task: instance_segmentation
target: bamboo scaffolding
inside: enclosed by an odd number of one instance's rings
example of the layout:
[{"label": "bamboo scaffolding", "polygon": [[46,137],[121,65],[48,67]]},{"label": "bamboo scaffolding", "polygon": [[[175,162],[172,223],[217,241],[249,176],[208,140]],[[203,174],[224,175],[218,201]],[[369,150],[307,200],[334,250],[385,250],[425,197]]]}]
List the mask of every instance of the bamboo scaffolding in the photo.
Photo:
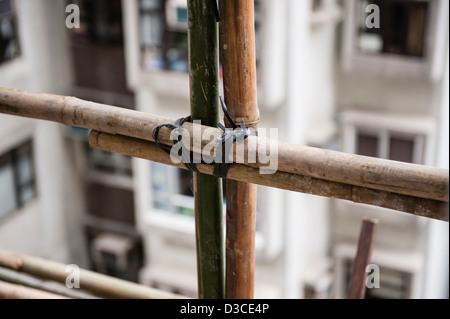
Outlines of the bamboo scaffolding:
[{"label": "bamboo scaffolding", "polygon": [[[259,121],[259,112],[257,104],[256,75],[255,37],[254,22],[254,5],[253,0],[220,0],[219,5],[221,18],[220,25],[220,36],[221,58],[223,70],[224,96],[232,120],[238,125],[244,123],[255,130]],[[232,180],[227,180],[226,187],[227,200],[226,231],[226,298],[231,299],[250,299],[254,297],[255,234],[256,228],[256,184]],[[226,126],[231,127],[231,123],[227,123],[225,118]]]},{"label": "bamboo scaffolding", "polygon": [[[362,156],[298,145],[291,144],[250,136],[246,141],[245,153],[258,153],[251,145],[257,145],[253,139],[257,139],[260,145],[275,143],[278,150],[278,170],[289,173],[378,190],[421,198],[449,202],[449,171],[445,169]],[[71,126],[77,126],[113,134],[118,134],[153,141],[152,134],[154,128],[163,123],[173,123],[175,120],[159,117],[141,112],[90,102],[75,98],[41,93],[34,93],[12,89],[0,88],[0,113],[52,121]],[[218,129],[185,122],[184,126],[192,138],[195,129],[201,132],[208,132],[207,137],[197,144],[191,141],[191,149],[198,153],[222,132]],[[173,145],[170,135],[170,130],[164,128],[160,130],[159,141],[166,145]],[[251,167],[258,168],[266,164],[259,164],[257,155],[257,163],[243,163]],[[232,150],[230,157],[235,155]]]},{"label": "bamboo scaffolding", "polygon": [[[204,125],[215,126],[219,121],[219,68],[218,45],[218,30],[213,8],[213,3],[209,0],[187,0],[188,20],[189,66],[191,116],[193,121],[200,120]],[[223,299],[225,283],[224,257],[222,180],[214,176],[194,173],[194,182],[195,218],[196,232],[198,287],[199,298],[216,299]],[[209,7],[209,11],[204,9]]]},{"label": "bamboo scaffolding", "polygon": [[70,299],[64,296],[51,293],[37,289],[27,287],[19,285],[6,282],[0,280],[0,299]]},{"label": "bamboo scaffolding", "polygon": [[[98,295],[111,298],[128,299],[174,299],[187,298],[182,296],[162,291],[120,279],[97,273],[80,268],[80,288],[84,289]],[[4,250],[0,250],[0,266],[33,275],[42,278],[48,279],[65,284],[68,274],[66,271],[66,265],[52,261],[45,260],[40,258],[25,255],[15,254]]]},{"label": "bamboo scaffolding", "polygon": [[60,283],[35,277],[28,274],[20,273],[16,271],[0,267],[0,279],[1,281],[19,285],[63,296],[70,298],[81,299],[100,299],[100,298],[84,291],[80,289],[71,289]]},{"label": "bamboo scaffolding", "polygon": [[364,218],[361,229],[358,246],[357,253],[355,257],[353,273],[350,288],[349,299],[364,299],[366,291],[366,279],[368,275],[365,268],[370,264],[372,258],[372,254],[375,242],[375,238],[379,220],[370,218]]},{"label": "bamboo scaffolding", "polygon": [[[342,199],[396,210],[416,215],[445,221],[449,221],[449,209],[448,202],[439,201],[398,194],[335,182],[328,181],[306,176],[278,171],[269,175],[260,175],[258,169],[241,164],[232,164],[228,172],[228,179],[248,182],[261,185],[320,196]],[[91,146],[107,151],[115,152],[134,157],[141,158],[185,169],[184,163],[174,163],[167,154],[154,143],[134,138],[94,131],[89,135],[89,142]],[[204,164],[196,164],[201,173],[213,175],[213,166]]]}]

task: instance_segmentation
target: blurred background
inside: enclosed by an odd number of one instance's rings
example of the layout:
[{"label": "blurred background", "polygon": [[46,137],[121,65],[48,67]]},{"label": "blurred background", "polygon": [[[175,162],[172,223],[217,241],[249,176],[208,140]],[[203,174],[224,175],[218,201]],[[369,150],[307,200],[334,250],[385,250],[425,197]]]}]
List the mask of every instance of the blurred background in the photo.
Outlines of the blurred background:
[{"label": "blurred background", "polygon": [[[449,152],[449,133],[448,0],[343,0],[255,0],[255,18],[260,128],[279,128],[279,139],[293,143],[395,160],[448,168]],[[190,172],[142,160],[89,148],[86,130],[43,121],[0,115],[0,248],[72,264],[154,287],[197,297],[195,237]],[[0,86],[66,95],[151,113],[176,119],[189,114],[189,96],[186,0],[0,0]],[[367,298],[449,298],[449,224],[375,207],[258,186],[255,298],[346,298],[362,219],[365,215],[380,219],[372,261],[380,267],[380,288],[367,290]],[[66,7],[71,3],[80,7],[80,28],[66,28]],[[380,9],[380,29],[366,26],[368,4],[376,4]]]}]

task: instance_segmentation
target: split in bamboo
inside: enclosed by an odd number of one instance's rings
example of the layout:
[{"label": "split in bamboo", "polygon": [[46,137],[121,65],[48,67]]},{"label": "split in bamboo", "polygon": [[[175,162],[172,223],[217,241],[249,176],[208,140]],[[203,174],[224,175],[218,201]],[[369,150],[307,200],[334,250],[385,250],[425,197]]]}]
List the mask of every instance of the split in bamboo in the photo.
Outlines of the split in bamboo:
[{"label": "split in bamboo", "polygon": [[[421,198],[449,202],[449,171],[445,169],[362,156],[257,138],[260,145],[267,143],[277,143],[278,151],[278,171],[296,174],[346,184]],[[67,125],[87,128],[113,134],[118,134],[153,141],[152,136],[153,129],[157,126],[164,123],[174,123],[173,119],[162,118],[141,112],[90,102],[71,97],[29,92],[12,89],[0,88],[0,113],[8,114],[58,122]],[[194,128],[202,131],[215,132],[206,140],[201,140],[200,149],[192,149],[198,153],[221,133],[219,129],[203,126],[199,129],[195,124],[185,123],[184,127],[188,130],[190,137],[194,136]],[[166,145],[174,145],[170,136],[170,130],[164,128],[160,130],[159,141]],[[258,163],[243,163],[249,166],[256,168],[263,166]],[[251,140],[257,137],[249,136],[247,145],[257,145]],[[196,146],[191,139],[191,147]]]},{"label": "split in bamboo", "polygon": [[366,271],[367,266],[371,263],[373,248],[374,248],[376,231],[377,231],[378,221],[377,219],[365,218],[362,223],[357,252],[355,258],[352,279],[350,287],[349,299],[364,299],[366,291],[366,281],[368,273]]},{"label": "split in bamboo", "polygon": [[[221,59],[223,71],[223,80],[225,101],[228,106],[228,110],[232,120],[238,125],[244,123],[255,130],[259,121],[259,112],[257,104],[256,71],[254,16],[254,0],[220,0],[219,5],[221,18],[220,25],[220,37]],[[226,299],[250,299],[254,297],[255,234],[256,228],[256,184],[228,179],[226,185],[227,202],[226,225]],[[230,123],[226,123],[230,128]]]},{"label": "split in bamboo", "polygon": [[[111,298],[126,299],[174,299],[187,298],[182,296],[162,291],[120,279],[97,273],[80,268],[80,287],[95,294]],[[67,276],[66,265],[52,261],[45,260],[40,258],[25,255],[15,254],[4,250],[0,250],[0,266],[33,275],[38,277],[52,280],[65,284]]]}]

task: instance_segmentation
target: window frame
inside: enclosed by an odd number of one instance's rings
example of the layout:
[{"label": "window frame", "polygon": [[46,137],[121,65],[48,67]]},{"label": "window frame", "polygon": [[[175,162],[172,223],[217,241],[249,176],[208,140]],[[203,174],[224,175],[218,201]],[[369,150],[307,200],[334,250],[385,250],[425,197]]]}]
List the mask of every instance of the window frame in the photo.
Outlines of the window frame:
[{"label": "window frame", "polygon": [[[274,110],[282,106],[284,100],[286,64],[284,48],[287,42],[287,23],[277,23],[286,20],[288,4],[283,1],[279,2],[264,0],[257,0],[260,7],[260,22],[256,21],[261,27],[261,32],[259,37],[261,53],[257,67],[258,81],[258,101],[261,109]],[[141,32],[141,19],[139,1],[125,1],[123,13],[125,33],[126,71],[127,82],[130,89],[139,90],[146,88],[151,88],[153,95],[164,96],[189,99],[189,80],[188,73],[168,70],[146,70],[142,67]],[[333,16],[340,13],[335,9]]]},{"label": "window frame", "polygon": [[122,154],[111,152],[104,151],[100,149],[90,147],[86,140],[84,144],[86,155],[87,166],[90,173],[97,173],[103,175],[108,175],[129,178],[131,179],[133,176],[133,169],[132,164],[131,157]]},{"label": "window frame", "polygon": [[[178,240],[173,237],[173,233],[181,234],[180,244],[186,244],[185,238],[189,238],[192,244],[195,244],[195,217],[177,213],[175,208],[177,203],[189,203],[194,210],[194,197],[185,195],[178,194],[179,185],[175,179],[178,178],[178,168],[170,166],[164,165],[167,169],[168,183],[168,190],[173,192],[168,194],[169,202],[169,206],[174,209],[168,210],[154,207],[154,197],[158,195],[154,191],[151,178],[152,176],[152,163],[146,163],[141,164],[146,166],[147,186],[146,188],[147,196],[143,196],[145,201],[139,204],[144,205],[140,219],[150,228],[159,230],[161,234],[168,235],[171,241],[175,242]],[[255,239],[255,246],[259,256],[268,259],[276,257],[280,250],[279,235],[278,225],[272,224],[271,212],[261,203],[257,203],[257,209],[259,230],[256,230]],[[223,209],[224,226],[225,228],[226,205],[224,200]]]},{"label": "window frame", "polygon": [[391,137],[406,138],[412,138],[414,145],[412,163],[424,165],[432,165],[434,160],[433,151],[435,138],[434,129],[436,122],[433,118],[424,116],[410,116],[406,115],[398,116],[356,111],[344,111],[340,113],[341,129],[341,151],[348,153],[355,154],[357,146],[357,137],[359,133],[370,135],[378,138],[378,158],[389,159],[390,141]]},{"label": "window frame", "polygon": [[[422,284],[421,281],[421,271],[423,267],[424,260],[421,254],[418,250],[410,249],[393,250],[389,248],[379,248],[373,253],[372,264],[378,265],[380,269],[380,284],[383,280],[383,271],[387,270],[395,272],[400,276],[406,276],[404,296],[407,298],[414,299],[420,298]],[[347,298],[347,292],[349,284],[348,277],[348,262],[354,260],[356,254],[357,246],[353,244],[344,242],[339,242],[334,247],[332,251],[335,266],[334,269],[334,286],[335,298],[340,299]]]},{"label": "window frame", "polygon": [[11,11],[9,13],[2,15],[0,13],[0,21],[4,18],[10,16],[13,21],[13,27],[15,32],[14,36],[15,35],[18,47],[18,54],[12,58],[1,61],[0,62],[0,67],[1,67],[6,64],[17,60],[17,59],[21,58],[22,54],[22,50],[21,45],[19,28],[18,23],[18,17],[15,0],[10,0],[11,7]]},{"label": "window frame", "polygon": [[[0,220],[9,216],[13,213],[19,210],[35,199],[38,195],[34,154],[33,141],[34,140],[30,139],[17,145],[12,149],[1,155],[0,156],[0,167],[10,164],[13,170],[13,182],[15,201],[15,205],[14,209],[0,216]],[[31,173],[29,179],[22,183],[19,180],[19,158],[24,155],[29,156]],[[33,196],[26,200],[21,199],[21,194],[26,187],[32,187],[33,191]]]},{"label": "window frame", "polygon": [[359,18],[358,14],[361,10],[359,0],[349,0],[345,2],[345,14],[342,32],[341,59],[341,67],[344,72],[370,73],[371,75],[375,75],[389,77],[395,77],[434,81],[440,79],[443,73],[442,68],[439,67],[444,59],[444,53],[440,51],[441,41],[445,43],[446,32],[441,31],[445,28],[447,16],[441,12],[448,12],[448,1],[444,0],[426,0],[429,4],[426,31],[424,37],[424,55],[422,58],[392,54],[371,54],[360,52],[357,47],[357,38],[359,30]]},{"label": "window frame", "polygon": [[373,137],[377,138],[377,155],[376,157],[384,159],[390,159],[390,144],[392,138],[397,138],[411,140],[413,143],[413,150],[412,159],[411,163],[418,164],[422,164],[424,156],[424,150],[425,136],[421,134],[406,133],[392,130],[388,129],[368,129],[362,126],[355,125],[355,141],[352,152],[356,154],[358,152],[357,147],[357,140],[358,134],[362,134]]}]

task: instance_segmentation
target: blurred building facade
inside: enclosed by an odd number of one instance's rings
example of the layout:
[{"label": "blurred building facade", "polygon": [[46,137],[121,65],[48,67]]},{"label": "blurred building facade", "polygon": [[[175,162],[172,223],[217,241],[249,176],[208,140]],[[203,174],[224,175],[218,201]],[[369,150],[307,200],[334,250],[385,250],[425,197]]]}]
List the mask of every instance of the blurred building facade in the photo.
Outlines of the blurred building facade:
[{"label": "blurred building facade", "polygon": [[[402,161],[448,168],[448,1],[351,0],[279,1],[255,0],[255,20],[258,78],[258,102],[261,114],[260,128],[278,128],[278,139],[294,143]],[[196,267],[193,201],[188,172],[146,161],[90,149],[87,145],[87,131],[45,122],[0,115],[0,248],[75,264],[144,284],[196,296]],[[67,95],[138,110],[176,119],[189,114],[189,84],[187,68],[186,0],[80,0],[76,1],[26,0],[2,0],[0,4],[0,86]],[[362,217],[371,216],[380,219],[373,260],[381,269],[381,288],[368,290],[369,298],[448,298],[448,224],[374,207],[262,187],[258,187],[255,296],[263,298],[346,298]],[[80,28],[67,29],[67,4],[77,4],[80,9]],[[374,4],[380,8],[380,28],[372,28],[370,22],[376,22],[365,9]]]}]

